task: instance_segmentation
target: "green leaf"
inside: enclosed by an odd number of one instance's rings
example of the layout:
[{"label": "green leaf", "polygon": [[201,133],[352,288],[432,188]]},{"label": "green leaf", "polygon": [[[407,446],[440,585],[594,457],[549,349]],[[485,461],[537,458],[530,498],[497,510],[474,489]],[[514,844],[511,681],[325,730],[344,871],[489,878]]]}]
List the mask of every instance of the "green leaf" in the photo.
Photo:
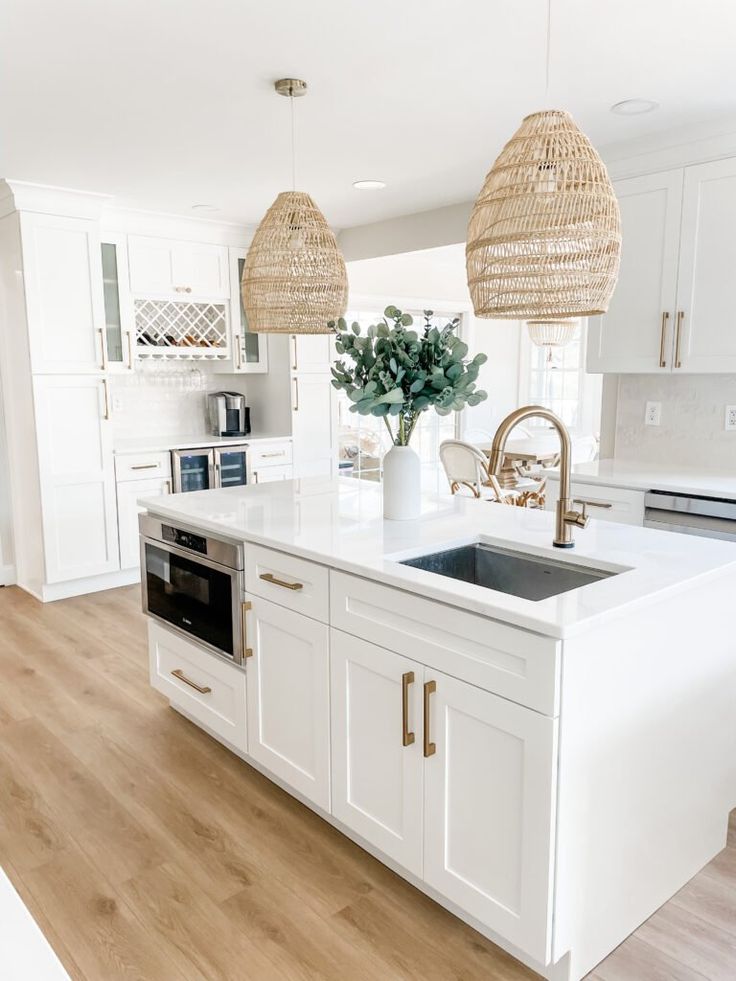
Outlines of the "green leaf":
[{"label": "green leaf", "polygon": [[384,313],[385,318],[393,319],[399,312],[395,306],[390,305],[385,308]]},{"label": "green leaf", "polygon": [[403,391],[399,388],[394,388],[384,394],[377,399],[377,402],[381,404],[390,403],[404,403],[404,396]]},{"label": "green leaf", "polygon": [[413,318],[410,314],[404,313],[400,319],[400,323],[404,326],[410,326],[413,322]]},{"label": "green leaf", "polygon": [[397,373],[398,369],[397,363],[394,357],[392,357],[389,362],[389,366],[391,371],[394,375]]},{"label": "green leaf", "polygon": [[351,327],[352,333],[356,336],[360,334],[360,325],[356,322],[354,322]]}]

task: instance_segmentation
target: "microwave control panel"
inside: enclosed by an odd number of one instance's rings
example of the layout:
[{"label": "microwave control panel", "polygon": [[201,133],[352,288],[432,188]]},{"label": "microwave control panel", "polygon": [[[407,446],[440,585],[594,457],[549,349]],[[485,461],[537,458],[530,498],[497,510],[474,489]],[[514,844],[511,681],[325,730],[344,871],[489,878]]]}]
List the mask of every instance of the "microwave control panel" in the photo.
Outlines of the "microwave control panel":
[{"label": "microwave control panel", "polygon": [[205,555],[207,554],[207,538],[166,525],[162,525],[163,539],[167,542],[180,546],[199,553]]}]

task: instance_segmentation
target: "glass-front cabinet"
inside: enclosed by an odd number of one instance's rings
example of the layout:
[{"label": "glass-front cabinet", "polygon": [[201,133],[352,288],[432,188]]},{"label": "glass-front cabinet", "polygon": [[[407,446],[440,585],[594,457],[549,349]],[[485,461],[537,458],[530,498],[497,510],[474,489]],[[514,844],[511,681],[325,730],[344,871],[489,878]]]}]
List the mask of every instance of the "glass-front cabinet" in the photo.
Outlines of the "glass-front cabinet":
[{"label": "glass-front cabinet", "polygon": [[254,333],[249,330],[247,318],[243,307],[241,293],[241,283],[247,249],[230,248],[231,311],[233,365],[235,372],[250,373],[267,372],[268,368],[267,335]]},{"label": "glass-front cabinet", "polygon": [[105,370],[133,370],[135,355],[135,333],[128,288],[126,246],[124,236],[104,235],[101,245],[105,325],[102,335],[103,365]]},{"label": "glass-front cabinet", "polygon": [[229,444],[222,446],[172,450],[172,472],[174,493],[184,493],[222,487],[240,486],[247,483],[247,447],[241,444]]},{"label": "glass-front cabinet", "polygon": [[247,480],[246,451],[242,449],[235,449],[215,448],[214,455],[216,484],[220,487],[239,486],[246,484]]}]

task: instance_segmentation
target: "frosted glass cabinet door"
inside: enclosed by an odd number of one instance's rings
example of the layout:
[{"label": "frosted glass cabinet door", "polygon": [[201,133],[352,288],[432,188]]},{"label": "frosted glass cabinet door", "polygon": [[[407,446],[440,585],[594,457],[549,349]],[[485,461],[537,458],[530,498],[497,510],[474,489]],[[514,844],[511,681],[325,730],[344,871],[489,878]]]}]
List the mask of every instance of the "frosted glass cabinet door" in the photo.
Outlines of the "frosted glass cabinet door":
[{"label": "frosted glass cabinet door", "polygon": [[106,369],[113,372],[132,371],[135,366],[135,330],[134,317],[128,285],[127,254],[125,236],[114,236],[106,235],[101,245],[105,328],[105,359]]},{"label": "frosted glass cabinet door", "polygon": [[587,354],[588,372],[650,373],[672,370],[683,171],[675,170],[616,182],[615,188],[621,211],[623,241],[619,279],[607,314],[589,319]]},{"label": "frosted glass cabinet door", "polygon": [[103,370],[105,320],[102,281],[101,244],[96,222],[84,219],[24,213],[20,217],[28,323],[33,373],[62,372],[66,373],[99,372]]},{"label": "frosted glass cabinet door", "polygon": [[685,168],[682,232],[677,308],[680,312],[680,367],[676,362],[674,371],[736,373],[736,305],[734,301],[733,278],[736,267],[736,240],[732,232],[736,224],[736,159],[732,158]]},{"label": "frosted glass cabinet door", "polygon": [[231,300],[230,304],[232,335],[233,367],[237,373],[265,373],[268,369],[268,338],[266,334],[257,334],[250,331],[241,296],[241,283],[247,249],[230,248],[229,252],[230,258],[230,272]]},{"label": "frosted glass cabinet door", "polygon": [[[332,773],[333,815],[369,842],[417,876],[422,876],[423,839],[422,835],[423,771],[421,724],[421,694],[425,667],[402,656],[334,629],[331,633]],[[406,710],[404,718],[404,691],[406,695]]]},{"label": "frosted glass cabinet door", "polygon": [[425,682],[436,682],[436,691],[429,695],[427,736],[437,750],[425,758],[424,857],[424,878],[427,883],[541,963],[547,963],[551,928],[550,886],[553,866],[553,789],[555,780],[556,722],[550,718],[429,668],[425,670]]},{"label": "frosted glass cabinet door", "polygon": [[34,389],[38,438],[46,573],[46,582],[53,583],[111,572],[119,568],[118,537],[113,457],[109,416],[109,397],[104,380],[93,376],[47,376],[35,376]]}]

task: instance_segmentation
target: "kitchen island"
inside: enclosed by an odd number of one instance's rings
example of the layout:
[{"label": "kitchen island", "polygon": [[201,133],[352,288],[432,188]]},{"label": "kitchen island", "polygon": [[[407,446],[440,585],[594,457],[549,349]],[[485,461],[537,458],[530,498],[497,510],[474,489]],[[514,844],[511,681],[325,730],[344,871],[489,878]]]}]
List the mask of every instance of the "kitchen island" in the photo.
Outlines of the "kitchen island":
[{"label": "kitchen island", "polygon": [[[736,644],[730,628],[730,603],[736,591],[736,545],[596,521],[576,533],[576,548],[562,555],[552,547],[553,515],[444,495],[426,496],[417,522],[383,522],[379,487],[367,481],[314,479],[146,499],[139,503],[162,524],[243,546],[242,659],[219,657],[175,625],[152,618],[149,623],[151,681],[176,708],[433,898],[548,979],[580,979],[725,845],[728,813],[736,804]],[[499,567],[493,589],[480,584],[468,563],[428,562],[450,576],[415,566],[422,556],[452,550],[459,556],[482,553]],[[524,598],[534,588],[547,598]]]}]

